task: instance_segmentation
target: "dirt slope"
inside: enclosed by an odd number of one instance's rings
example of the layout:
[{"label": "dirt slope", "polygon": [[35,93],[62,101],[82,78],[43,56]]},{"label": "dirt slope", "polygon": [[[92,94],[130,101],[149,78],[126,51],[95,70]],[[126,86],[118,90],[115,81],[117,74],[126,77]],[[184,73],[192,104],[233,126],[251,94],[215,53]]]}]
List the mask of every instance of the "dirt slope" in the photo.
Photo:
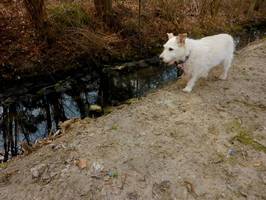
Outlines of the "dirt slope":
[{"label": "dirt slope", "polygon": [[127,105],[117,108],[110,114],[94,120],[89,119],[68,121],[63,125],[65,132],[63,136],[52,143],[25,157],[16,159],[10,162],[7,168],[0,171],[0,198],[5,200],[14,199],[32,200],[73,199],[108,199],[113,200],[128,199],[159,200],[208,199],[212,200],[219,199],[238,199],[259,200],[266,199],[266,50],[266,40],[255,43],[242,50],[236,57],[227,82],[216,79],[220,70],[213,71],[208,81],[202,79],[191,94],[185,94],[180,89],[185,85],[181,81],[167,85],[163,88]]}]

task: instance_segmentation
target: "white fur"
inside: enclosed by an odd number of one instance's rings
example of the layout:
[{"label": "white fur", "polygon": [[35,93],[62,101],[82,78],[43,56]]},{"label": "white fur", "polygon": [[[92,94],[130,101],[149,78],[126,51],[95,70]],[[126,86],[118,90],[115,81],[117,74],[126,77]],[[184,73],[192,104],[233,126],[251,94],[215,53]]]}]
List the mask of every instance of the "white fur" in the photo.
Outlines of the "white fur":
[{"label": "white fur", "polygon": [[[163,61],[168,64],[173,64],[176,62],[185,61],[184,66],[185,73],[191,77],[183,91],[187,92],[191,92],[197,80],[202,77],[207,77],[210,70],[217,65],[222,64],[224,68],[224,72],[220,77],[220,79],[225,80],[227,77],[228,71],[231,65],[234,51],[235,47],[234,42],[232,36],[225,34],[220,34],[212,36],[205,37],[201,39],[197,40],[186,38],[184,44],[180,44],[179,40],[179,36],[175,36],[172,34],[168,34],[169,39],[164,45],[164,49],[160,56]],[[189,56],[187,60],[186,61],[186,56]]]}]

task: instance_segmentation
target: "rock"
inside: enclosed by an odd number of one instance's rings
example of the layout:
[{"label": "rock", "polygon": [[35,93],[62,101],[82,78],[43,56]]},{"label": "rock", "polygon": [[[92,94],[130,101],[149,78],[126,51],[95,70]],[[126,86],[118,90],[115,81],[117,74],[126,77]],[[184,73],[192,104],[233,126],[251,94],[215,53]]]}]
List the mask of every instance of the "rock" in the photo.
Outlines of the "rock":
[{"label": "rock", "polygon": [[95,162],[97,161],[93,162],[92,166],[91,167],[91,176],[94,177],[98,177],[100,176],[102,171],[103,171],[104,167],[104,165],[100,162]]},{"label": "rock", "polygon": [[236,154],[236,150],[234,148],[230,148],[228,151],[228,155],[230,156],[234,156]]},{"label": "rock", "polygon": [[40,164],[30,169],[32,176],[32,178],[39,178],[44,172],[47,167],[45,164]]}]

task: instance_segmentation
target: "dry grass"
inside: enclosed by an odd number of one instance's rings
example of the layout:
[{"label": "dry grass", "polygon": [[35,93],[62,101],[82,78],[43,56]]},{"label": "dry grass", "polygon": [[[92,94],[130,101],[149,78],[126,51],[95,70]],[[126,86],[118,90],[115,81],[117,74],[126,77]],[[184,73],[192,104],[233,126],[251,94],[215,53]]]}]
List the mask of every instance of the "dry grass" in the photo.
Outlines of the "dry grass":
[{"label": "dry grass", "polygon": [[[35,36],[32,28],[29,24],[20,1],[15,3],[7,0],[5,3],[0,3],[0,9],[1,13],[12,13],[12,17],[5,14],[1,23],[1,44],[2,48],[0,52],[2,57],[1,64],[11,64],[17,74],[23,73],[24,68],[26,61],[34,64],[27,64],[27,70],[32,67],[32,71],[38,71],[38,66],[46,65],[61,69],[72,59],[83,54],[106,53],[111,56],[111,60],[115,60],[119,61],[130,60],[153,55],[158,53],[161,49],[161,45],[166,39],[165,32],[171,32],[175,33],[186,32],[191,36],[195,37],[199,37],[220,32],[227,32],[231,33],[239,31],[243,25],[257,23],[266,21],[266,1],[257,1],[262,2],[259,6],[255,5],[254,9],[250,12],[251,0],[244,1],[238,0],[185,0],[181,1],[173,0],[142,0],[141,21],[141,25],[139,28],[138,1],[134,0],[113,0],[114,22],[112,27],[106,25],[97,17],[93,4],[93,0],[49,0],[46,6],[50,27],[53,31],[53,40],[47,45],[43,44],[42,41],[32,40]],[[140,44],[142,49],[142,55],[139,55],[139,50]],[[0,67],[1,74],[4,67]]]},{"label": "dry grass", "polygon": [[49,5],[47,9],[49,14],[49,20],[54,23],[56,24],[54,25],[61,29],[65,29],[67,27],[77,27],[77,28],[86,26],[90,25],[90,17],[89,15],[81,5],[77,3],[62,3],[58,5]]}]

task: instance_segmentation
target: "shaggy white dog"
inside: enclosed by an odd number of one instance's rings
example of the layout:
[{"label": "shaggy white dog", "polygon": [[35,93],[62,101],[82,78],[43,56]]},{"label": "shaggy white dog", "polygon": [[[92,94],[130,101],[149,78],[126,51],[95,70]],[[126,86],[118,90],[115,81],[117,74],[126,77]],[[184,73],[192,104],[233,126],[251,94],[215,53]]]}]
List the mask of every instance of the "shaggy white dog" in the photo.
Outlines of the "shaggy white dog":
[{"label": "shaggy white dog", "polygon": [[234,42],[232,36],[225,34],[220,34],[212,36],[205,37],[201,39],[197,40],[187,38],[187,34],[179,34],[178,36],[174,36],[173,33],[168,33],[168,41],[164,45],[164,49],[160,56],[163,61],[168,64],[171,65],[175,63],[183,67],[184,73],[190,77],[190,79],[187,84],[183,91],[187,92],[191,92],[197,80],[202,77],[207,77],[210,70],[217,65],[222,64],[224,68],[224,72],[220,77],[220,79],[225,80],[227,77],[228,71],[231,65],[234,51],[235,47]]}]

